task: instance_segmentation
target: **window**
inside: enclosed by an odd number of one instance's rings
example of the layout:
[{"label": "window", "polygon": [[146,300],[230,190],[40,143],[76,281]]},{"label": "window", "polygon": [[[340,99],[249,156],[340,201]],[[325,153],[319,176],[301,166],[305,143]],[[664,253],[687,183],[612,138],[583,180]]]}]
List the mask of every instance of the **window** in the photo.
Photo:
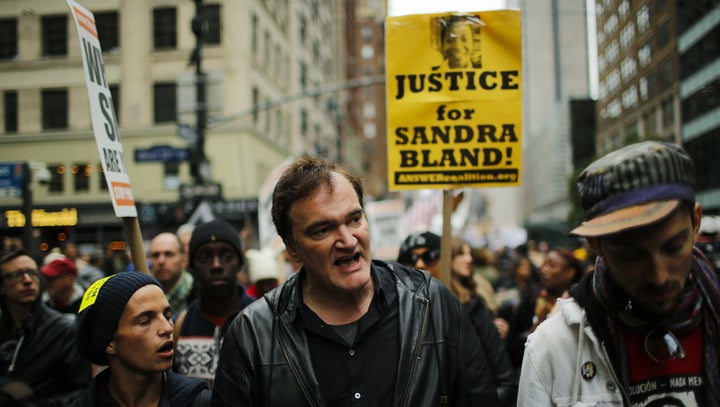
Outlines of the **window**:
[{"label": "window", "polygon": [[376,114],[376,112],[375,105],[371,102],[365,102],[363,105],[363,117],[366,119],[371,119],[375,118]]},{"label": "window", "polygon": [[153,41],[154,49],[172,49],[176,48],[176,8],[157,8],[153,10]]},{"label": "window", "polygon": [[16,133],[18,130],[18,96],[16,91],[5,91],[3,99],[4,103],[4,127],[5,133]]},{"label": "window", "polygon": [[[265,130],[266,134],[269,134],[271,129],[271,112],[267,107],[264,111],[265,125]],[[270,100],[266,98],[265,101],[266,106],[270,104]]]},{"label": "window", "polygon": [[629,22],[620,32],[620,46],[622,50],[627,49],[633,42],[635,38],[635,27],[633,23]]},{"label": "window", "polygon": [[640,97],[643,101],[647,101],[649,97],[649,93],[648,82],[647,78],[643,76],[639,80],[638,84]]},{"label": "window", "polygon": [[636,65],[635,59],[631,57],[625,57],[621,63],[621,77],[624,82],[626,82],[634,76],[637,70]]},{"label": "window", "polygon": [[300,111],[301,115],[301,133],[303,136],[307,136],[308,128],[309,127],[308,122],[308,115],[307,111],[304,109]]},{"label": "window", "polygon": [[176,120],[176,106],[177,102],[176,91],[176,84],[172,82],[170,83],[158,83],[154,84],[153,94],[154,96],[154,123],[173,122]]},{"label": "window", "polygon": [[252,24],[251,45],[253,54],[257,54],[258,46],[258,17],[254,14],[253,13],[252,20]]},{"label": "window", "polygon": [[672,59],[667,59],[660,64],[658,75],[659,83],[660,87],[665,88],[673,83],[673,70]]},{"label": "window", "polygon": [[632,85],[625,90],[622,95],[622,108],[628,109],[637,106],[638,98],[638,92],[636,86]]},{"label": "window", "polygon": [[0,60],[13,60],[17,58],[18,48],[17,42],[18,44],[17,19],[0,19]]},{"label": "window", "polygon": [[361,54],[363,59],[370,59],[374,57],[374,48],[372,45],[366,44],[362,46],[361,50]]},{"label": "window", "polygon": [[650,24],[650,20],[649,9],[648,5],[645,5],[639,9],[637,13],[637,20],[638,32],[642,33],[649,28]]},{"label": "window", "polygon": [[370,41],[372,38],[373,31],[371,27],[367,26],[363,26],[361,30],[361,33],[363,41]]},{"label": "window", "polygon": [[252,90],[252,106],[253,104],[252,117],[253,123],[257,123],[259,118],[259,111],[258,107],[259,103],[259,90],[257,87],[253,87]]},{"label": "window", "polygon": [[46,130],[51,129],[66,129],[68,126],[68,93],[66,89],[47,89],[42,91],[42,128]]},{"label": "window", "polygon": [[666,128],[672,125],[674,121],[674,112],[673,99],[669,98],[662,101],[662,124],[664,128]]},{"label": "window", "polygon": [[60,164],[51,164],[47,166],[49,171],[50,171],[51,177],[48,187],[48,191],[51,193],[62,193],[64,188],[64,181],[65,167]]},{"label": "window", "polygon": [[368,139],[373,139],[377,136],[376,126],[374,122],[365,122],[363,126],[363,132],[364,136]]},{"label": "window", "polygon": [[119,47],[119,39],[118,16],[118,12],[103,12],[94,14],[99,39],[103,52],[115,52]]},{"label": "window", "polygon": [[305,63],[300,63],[300,84],[302,89],[305,90],[307,86],[307,69]]},{"label": "window", "polygon": [[652,59],[650,42],[647,42],[638,49],[638,59],[640,66],[644,68],[649,65]]},{"label": "window", "polygon": [[628,0],[623,0],[618,8],[618,11],[621,17],[625,18],[628,14],[630,9],[630,5]]},{"label": "window", "polygon": [[201,7],[200,13],[206,20],[208,24],[208,30],[205,37],[205,44],[217,45],[221,43],[221,30],[220,9],[220,5],[216,4],[206,4]]},{"label": "window", "polygon": [[657,49],[659,50],[669,44],[670,38],[670,32],[669,23],[665,21],[659,28],[657,32]]},{"label": "window", "polygon": [[73,175],[74,181],[74,192],[84,192],[89,191],[89,183],[90,175],[92,172],[92,166],[85,163],[74,163],[71,169]]},{"label": "window", "polygon": [[305,18],[304,16],[300,16],[299,25],[299,31],[300,40],[301,44],[304,44],[306,39],[306,23]]},{"label": "window", "polygon": [[655,111],[651,110],[643,115],[643,121],[645,128],[645,133],[646,139],[648,136],[652,136],[656,135],[656,131],[657,127],[655,117]]},{"label": "window", "polygon": [[613,14],[608,19],[605,24],[603,28],[605,34],[609,36],[611,36],[614,32],[614,31],[617,27],[618,23],[618,19],[617,15]]},{"label": "window", "polygon": [[42,29],[42,56],[62,56],[67,55],[67,18],[64,14],[59,16],[43,16],[41,25]]},{"label": "window", "polygon": [[264,32],[263,41],[263,61],[266,67],[271,65],[270,64],[270,50],[271,46],[270,35],[269,31],[265,30]]}]

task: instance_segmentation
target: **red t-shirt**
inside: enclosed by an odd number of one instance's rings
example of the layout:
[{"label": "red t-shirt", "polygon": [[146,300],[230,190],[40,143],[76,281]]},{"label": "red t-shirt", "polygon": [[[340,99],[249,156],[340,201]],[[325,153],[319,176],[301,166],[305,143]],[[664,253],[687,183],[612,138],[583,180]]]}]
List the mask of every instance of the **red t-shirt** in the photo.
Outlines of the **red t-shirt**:
[{"label": "red t-shirt", "polygon": [[626,342],[628,353],[630,396],[631,405],[647,407],[656,406],[702,406],[703,394],[703,377],[702,372],[703,346],[702,330],[700,326],[684,336],[677,336],[686,354],[686,359],[672,359],[666,362],[655,362],[647,354],[645,348],[645,334],[637,331],[626,330]]}]

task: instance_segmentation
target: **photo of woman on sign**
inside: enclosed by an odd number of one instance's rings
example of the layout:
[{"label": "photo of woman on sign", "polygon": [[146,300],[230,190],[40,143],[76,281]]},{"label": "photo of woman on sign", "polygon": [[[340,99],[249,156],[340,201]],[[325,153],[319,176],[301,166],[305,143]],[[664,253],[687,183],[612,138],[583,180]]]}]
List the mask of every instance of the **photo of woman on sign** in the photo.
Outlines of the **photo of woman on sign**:
[{"label": "photo of woman on sign", "polygon": [[437,48],[442,54],[445,66],[451,69],[470,68],[481,68],[480,40],[480,27],[484,24],[477,15],[450,15],[449,16],[437,18],[436,25],[436,36]]}]

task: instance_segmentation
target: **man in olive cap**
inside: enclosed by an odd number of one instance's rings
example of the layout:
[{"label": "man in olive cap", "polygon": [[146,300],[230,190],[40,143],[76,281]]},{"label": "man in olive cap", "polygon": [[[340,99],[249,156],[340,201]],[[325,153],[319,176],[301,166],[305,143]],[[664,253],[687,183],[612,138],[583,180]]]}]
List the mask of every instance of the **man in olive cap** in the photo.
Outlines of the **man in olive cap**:
[{"label": "man in olive cap", "polygon": [[641,406],[660,405],[720,405],[720,378],[718,374],[720,291],[717,272],[695,246],[702,211],[695,199],[693,164],[687,153],[675,144],[647,141],[624,147],[597,160],[583,171],[577,181],[582,206],[586,213],[585,221],[570,233],[585,238],[598,255],[594,271],[586,275],[570,293],[572,298],[563,301],[558,312],[540,325],[527,341],[519,386],[518,406],[604,404]]}]

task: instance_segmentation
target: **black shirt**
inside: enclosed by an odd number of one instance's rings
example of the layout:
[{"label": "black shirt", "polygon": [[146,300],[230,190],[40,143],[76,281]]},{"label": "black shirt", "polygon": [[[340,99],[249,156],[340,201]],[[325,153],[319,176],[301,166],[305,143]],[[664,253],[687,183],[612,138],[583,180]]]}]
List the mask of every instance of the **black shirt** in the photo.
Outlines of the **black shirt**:
[{"label": "black shirt", "polygon": [[399,333],[397,294],[394,278],[389,271],[376,272],[374,267],[371,272],[375,287],[373,298],[367,313],[357,321],[340,327],[336,327],[326,324],[309,308],[302,301],[302,289],[297,290],[301,304],[300,315],[304,327],[307,333],[312,363],[321,389],[321,395],[327,406],[392,406],[398,362]]}]

